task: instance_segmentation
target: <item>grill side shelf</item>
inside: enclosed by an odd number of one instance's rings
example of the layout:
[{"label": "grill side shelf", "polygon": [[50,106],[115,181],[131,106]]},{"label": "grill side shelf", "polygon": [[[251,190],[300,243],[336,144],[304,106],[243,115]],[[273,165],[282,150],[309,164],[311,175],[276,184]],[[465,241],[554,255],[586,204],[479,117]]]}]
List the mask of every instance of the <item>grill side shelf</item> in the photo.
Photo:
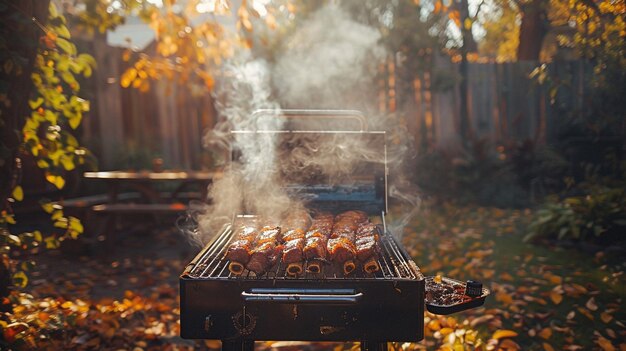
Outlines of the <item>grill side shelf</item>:
[{"label": "grill side shelf", "polygon": [[[461,301],[452,301],[448,304],[438,304],[431,302],[427,302],[428,298],[428,294],[432,294],[434,289],[432,288],[438,283],[434,283],[435,277],[430,276],[426,278],[426,292],[427,298],[425,301],[426,309],[430,312],[439,315],[447,315],[479,307],[483,305],[487,296],[490,294],[490,290],[483,287],[480,296],[472,297],[463,294]],[[441,283],[451,286],[457,291],[465,291],[465,283],[448,277],[441,277]]]}]

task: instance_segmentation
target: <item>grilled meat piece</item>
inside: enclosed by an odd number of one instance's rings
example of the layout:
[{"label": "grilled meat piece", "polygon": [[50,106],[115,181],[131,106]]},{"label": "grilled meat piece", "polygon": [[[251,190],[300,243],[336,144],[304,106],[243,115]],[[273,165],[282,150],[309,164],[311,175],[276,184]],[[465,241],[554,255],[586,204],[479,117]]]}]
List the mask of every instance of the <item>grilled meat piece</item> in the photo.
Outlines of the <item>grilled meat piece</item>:
[{"label": "grilled meat piece", "polygon": [[239,262],[245,265],[248,261],[250,257],[251,246],[251,242],[248,240],[237,240],[230,245],[227,251],[226,255],[226,259],[233,261]]},{"label": "grilled meat piece", "polygon": [[345,238],[337,238],[328,240],[327,247],[328,254],[331,261],[339,263],[343,263],[350,260],[354,260],[356,253],[356,248],[353,242],[351,242]]},{"label": "grilled meat piece", "polygon": [[335,222],[333,226],[333,232],[346,231],[352,232],[355,233],[358,227],[358,223],[354,221],[348,220],[343,220],[341,221]]},{"label": "grilled meat piece", "polygon": [[305,245],[303,251],[304,256],[307,260],[320,259],[326,259],[327,255],[327,251],[326,247],[327,243],[327,239],[325,237],[311,236],[306,239]]},{"label": "grilled meat piece", "polygon": [[249,261],[246,266],[249,270],[254,272],[258,275],[265,273],[268,270],[274,265],[281,252],[281,248],[277,246],[280,238],[280,227],[264,226],[260,231],[255,240],[255,247],[251,252]]},{"label": "grilled meat piece", "polygon": [[327,238],[324,236],[310,236],[306,238],[305,245],[303,251],[303,256],[308,260],[307,270],[308,272],[316,274],[321,272],[322,268],[323,261],[325,261],[327,256]]},{"label": "grilled meat piece", "polygon": [[275,264],[279,254],[281,250],[272,242],[266,242],[256,247],[256,248],[251,251],[250,259],[246,266],[250,271],[255,272],[258,276],[264,273],[268,270]]},{"label": "grilled meat piece", "polygon": [[254,241],[256,238],[258,234],[256,227],[244,225],[237,229],[235,234],[234,236],[236,241],[241,240]]},{"label": "grilled meat piece", "polygon": [[298,262],[302,262],[303,258],[304,238],[295,239],[287,242],[283,245],[282,256],[283,262],[287,264]]},{"label": "grilled meat piece", "polygon": [[280,227],[275,227],[267,226],[263,227],[256,238],[256,242],[257,246],[259,246],[265,243],[270,243],[277,244],[278,240],[280,239],[280,235],[281,231]]},{"label": "grilled meat piece", "polygon": [[346,211],[336,216],[331,235],[327,245],[327,249],[330,259],[334,262],[343,266],[343,271],[346,275],[355,270],[356,266],[354,261],[356,257],[356,245],[355,247],[356,232],[360,225],[369,220],[368,216],[365,212],[359,211]]},{"label": "grilled meat piece", "polygon": [[374,236],[378,237],[378,230],[376,224],[370,223],[372,222],[366,222],[368,223],[361,224],[357,230],[356,233],[356,238],[357,240],[362,237]]},{"label": "grilled meat piece", "polygon": [[230,272],[234,274],[241,274],[244,270],[245,266],[248,262],[250,258],[251,245],[251,241],[243,239],[245,240],[238,240],[232,243],[229,247],[226,254],[225,258],[231,261],[230,262],[228,267]]},{"label": "grilled meat piece", "polygon": [[375,224],[368,222],[360,225],[357,231],[356,236],[357,260],[363,264],[363,268],[366,273],[372,273],[377,271],[381,268],[378,263],[378,259],[380,251],[378,230]]},{"label": "grilled meat piece", "polygon": [[336,230],[334,229],[330,237],[331,239],[344,238],[349,241],[354,242],[356,238],[355,236],[355,232],[354,230],[350,230],[347,228],[343,228]]},{"label": "grilled meat piece", "polygon": [[353,210],[349,211],[346,211],[339,214],[335,217],[335,222],[340,222],[346,219],[357,223],[361,223],[367,221],[369,218],[368,214],[365,212],[357,210]]},{"label": "grilled meat piece", "polygon": [[287,274],[292,276],[301,274],[303,270],[303,250],[305,242],[305,234],[311,223],[310,217],[307,212],[295,210],[285,221],[283,228],[287,230],[282,234],[282,240],[283,244],[282,249],[282,260],[287,265],[286,270]]},{"label": "grilled meat piece", "polygon": [[228,268],[230,272],[237,275],[242,273],[250,257],[250,252],[254,245],[258,232],[255,225],[242,225],[235,230],[234,240],[230,245],[225,256],[226,259],[230,260]]},{"label": "grilled meat piece", "polygon": [[286,271],[288,275],[295,276],[296,276],[302,273],[303,271],[303,262],[296,262],[288,264]]},{"label": "grilled meat piece", "polygon": [[380,270],[380,266],[379,265],[378,260],[372,257],[373,258],[368,259],[363,265],[363,268],[366,273],[373,273]]},{"label": "grilled meat piece", "polygon": [[314,231],[319,233],[325,236],[329,236],[332,230],[333,225],[334,221],[334,215],[326,213],[322,213],[315,216],[313,220],[309,229],[309,232]]},{"label": "grilled meat piece", "polygon": [[373,257],[377,258],[380,250],[375,236],[370,236],[366,237],[362,237],[356,240],[356,252],[357,258],[360,262],[364,262]]},{"label": "grilled meat piece", "polygon": [[283,246],[283,254],[282,258],[284,263],[287,264],[286,272],[290,275],[294,276],[302,273],[303,269],[303,258],[304,238],[299,238],[286,242]]},{"label": "grilled meat piece", "polygon": [[286,242],[297,239],[304,239],[305,237],[305,230],[301,229],[292,229],[283,233],[282,238],[282,242],[286,243]]}]

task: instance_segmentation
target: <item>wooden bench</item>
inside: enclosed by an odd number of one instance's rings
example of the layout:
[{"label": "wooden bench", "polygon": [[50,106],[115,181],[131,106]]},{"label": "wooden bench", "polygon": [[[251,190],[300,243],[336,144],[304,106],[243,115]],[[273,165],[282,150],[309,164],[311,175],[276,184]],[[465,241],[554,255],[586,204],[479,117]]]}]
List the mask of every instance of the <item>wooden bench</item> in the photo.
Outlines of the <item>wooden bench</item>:
[{"label": "wooden bench", "polygon": [[124,203],[100,204],[92,206],[91,209],[94,214],[104,216],[104,225],[98,233],[96,239],[101,242],[106,241],[105,247],[108,247],[115,242],[118,235],[119,218],[135,215],[149,215],[153,216],[155,223],[159,225],[167,221],[173,226],[176,222],[173,220],[164,220],[163,217],[169,215],[175,216],[182,215],[188,210],[188,206],[182,203],[175,202],[173,203]]},{"label": "wooden bench", "polygon": [[[106,194],[99,194],[95,195],[74,198],[64,199],[58,201],[54,203],[66,208],[86,209],[92,206],[105,203],[109,201],[109,196]],[[126,201],[139,199],[141,196],[141,194],[137,192],[129,192],[125,193],[121,193],[117,195],[117,199],[121,201]]]},{"label": "wooden bench", "polygon": [[188,209],[187,205],[180,203],[159,204],[152,203],[148,204],[138,203],[116,203],[114,204],[101,204],[92,206],[92,210],[97,213],[126,214],[165,214],[169,213],[173,214],[186,212]]}]

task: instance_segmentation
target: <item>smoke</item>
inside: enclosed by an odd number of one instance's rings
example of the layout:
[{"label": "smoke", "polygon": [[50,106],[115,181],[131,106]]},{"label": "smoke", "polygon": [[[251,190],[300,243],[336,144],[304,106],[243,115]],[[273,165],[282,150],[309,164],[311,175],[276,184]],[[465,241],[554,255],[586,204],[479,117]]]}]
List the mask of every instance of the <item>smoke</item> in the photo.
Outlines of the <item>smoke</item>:
[{"label": "smoke", "polygon": [[[411,147],[409,135],[404,127],[377,113],[376,78],[378,64],[387,56],[379,42],[380,34],[377,30],[354,21],[346,11],[334,4],[329,4],[310,16],[286,41],[276,61],[272,64],[262,59],[255,58],[248,52],[242,52],[223,66],[223,74],[215,89],[219,123],[203,139],[206,148],[219,148],[227,152],[234,148],[238,157],[224,172],[224,176],[213,183],[209,190],[210,204],[195,204],[192,216],[199,226],[195,240],[205,242],[236,214],[256,214],[272,218],[280,218],[284,211],[302,207],[302,203],[291,198],[285,189],[286,183],[325,184],[344,184],[357,181],[356,174],[385,173],[385,160],[391,172],[401,169],[401,165]],[[338,121],[301,120],[293,121],[278,116],[277,111],[281,108],[319,108],[354,109],[364,111],[367,118],[361,120],[359,116],[341,116]],[[293,125],[306,124],[306,128],[319,130],[338,129],[360,130],[368,128],[372,130],[387,129],[387,149],[382,134],[373,136],[359,133],[341,134],[274,134],[261,132],[282,129],[286,123]],[[390,186],[390,194],[407,203],[407,214],[413,215],[419,203],[404,181]],[[409,219],[402,217],[394,227],[399,232]],[[259,109],[266,109],[263,115],[252,113]]]},{"label": "smoke", "polygon": [[378,43],[381,35],[377,29],[355,22],[347,12],[337,5],[330,4],[315,12],[288,41],[283,49],[284,53],[278,59],[273,73],[274,81],[279,97],[284,104],[297,107],[310,106],[317,108],[356,108],[360,109],[376,107],[371,105],[372,97],[375,102],[375,88],[372,84],[378,65],[385,58],[385,50]]}]

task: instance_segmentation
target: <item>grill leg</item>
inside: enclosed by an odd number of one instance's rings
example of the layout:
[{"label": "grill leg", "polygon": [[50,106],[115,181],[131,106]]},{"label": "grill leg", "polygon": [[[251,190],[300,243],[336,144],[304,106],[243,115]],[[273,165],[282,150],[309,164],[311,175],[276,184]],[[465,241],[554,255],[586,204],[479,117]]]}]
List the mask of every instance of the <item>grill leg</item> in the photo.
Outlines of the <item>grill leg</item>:
[{"label": "grill leg", "polygon": [[246,340],[239,340],[235,341],[222,341],[222,351],[254,351],[254,341]]},{"label": "grill leg", "polygon": [[387,346],[387,342],[381,342],[365,341],[361,341],[361,351],[386,351],[388,350]]}]

